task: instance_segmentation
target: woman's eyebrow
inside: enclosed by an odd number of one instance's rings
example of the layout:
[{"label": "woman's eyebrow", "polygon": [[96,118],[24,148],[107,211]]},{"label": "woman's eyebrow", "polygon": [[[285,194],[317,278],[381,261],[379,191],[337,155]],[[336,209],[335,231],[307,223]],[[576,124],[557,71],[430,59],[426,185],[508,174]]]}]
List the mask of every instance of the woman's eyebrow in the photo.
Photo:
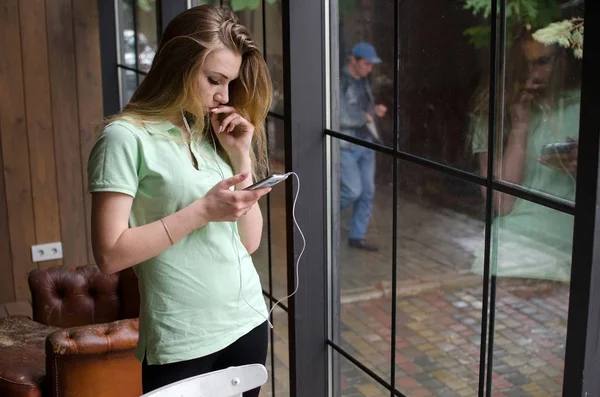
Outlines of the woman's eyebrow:
[{"label": "woman's eyebrow", "polygon": [[211,72],[211,73],[220,75],[221,76],[227,80],[235,80],[235,77],[234,79],[230,79],[228,76],[220,72],[212,71]]}]

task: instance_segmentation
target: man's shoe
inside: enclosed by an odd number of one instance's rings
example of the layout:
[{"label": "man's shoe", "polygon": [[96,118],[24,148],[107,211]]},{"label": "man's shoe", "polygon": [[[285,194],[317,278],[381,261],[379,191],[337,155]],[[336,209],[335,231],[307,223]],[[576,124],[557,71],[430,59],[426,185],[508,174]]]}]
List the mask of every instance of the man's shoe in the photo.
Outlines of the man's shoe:
[{"label": "man's shoe", "polygon": [[349,239],[349,246],[352,248],[362,249],[368,251],[375,252],[379,250],[379,248],[378,247],[371,244],[366,243],[363,239]]}]

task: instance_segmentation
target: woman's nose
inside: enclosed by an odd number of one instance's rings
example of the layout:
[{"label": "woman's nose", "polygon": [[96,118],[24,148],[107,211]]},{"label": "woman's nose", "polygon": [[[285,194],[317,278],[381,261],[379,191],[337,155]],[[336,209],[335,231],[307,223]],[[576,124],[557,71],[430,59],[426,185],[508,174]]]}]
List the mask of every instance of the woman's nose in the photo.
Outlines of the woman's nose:
[{"label": "woman's nose", "polygon": [[227,104],[229,100],[228,99],[228,90],[226,89],[216,94],[215,95],[214,99],[221,104]]}]

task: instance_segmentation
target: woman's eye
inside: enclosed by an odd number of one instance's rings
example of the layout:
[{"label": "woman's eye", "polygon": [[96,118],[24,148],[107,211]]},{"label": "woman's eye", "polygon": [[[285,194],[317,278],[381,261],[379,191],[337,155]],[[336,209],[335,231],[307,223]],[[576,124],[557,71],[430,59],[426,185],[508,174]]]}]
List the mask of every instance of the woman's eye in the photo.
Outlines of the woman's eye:
[{"label": "woman's eye", "polygon": [[209,77],[208,80],[210,84],[215,85],[219,85],[219,82]]}]

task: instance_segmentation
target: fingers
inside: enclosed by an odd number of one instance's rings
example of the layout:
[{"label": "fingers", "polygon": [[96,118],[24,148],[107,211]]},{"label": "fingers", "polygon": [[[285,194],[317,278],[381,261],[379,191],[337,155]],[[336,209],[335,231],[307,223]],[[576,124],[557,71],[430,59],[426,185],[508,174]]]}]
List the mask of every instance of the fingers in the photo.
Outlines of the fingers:
[{"label": "fingers", "polygon": [[271,187],[265,187],[259,189],[249,190],[249,192],[253,192],[256,194],[256,198],[257,200],[263,196],[269,193],[272,189]]},{"label": "fingers", "polygon": [[533,101],[534,97],[534,96],[531,92],[527,91],[523,91],[520,97],[520,103],[526,106],[530,106]]},{"label": "fingers", "polygon": [[216,122],[217,120],[218,114],[226,114],[231,113],[221,122],[217,132],[225,132],[230,133],[234,131],[235,127],[239,125],[245,125],[250,127],[251,123],[238,113],[234,107],[228,106],[219,106],[219,107],[211,109],[212,114],[212,120]]},{"label": "fingers", "polygon": [[243,173],[237,174],[229,178],[225,179],[218,183],[219,188],[224,189],[228,189],[240,183],[245,180],[248,176],[249,175],[248,171]]},{"label": "fingers", "polygon": [[232,113],[237,111],[234,107],[230,106],[221,105],[221,106],[211,109],[211,112],[214,114]]},{"label": "fingers", "polygon": [[541,164],[546,166],[558,172],[564,173],[575,174],[577,171],[577,159],[572,157],[567,154],[551,154],[540,157],[537,159]]},{"label": "fingers", "polygon": [[270,187],[265,188],[248,191],[244,190],[233,192],[231,193],[235,195],[235,202],[234,206],[235,210],[235,215],[238,217],[246,215],[258,201],[261,197],[271,191]]},{"label": "fingers", "polygon": [[224,119],[219,129],[219,132],[224,132],[231,133],[236,126],[242,124],[246,121],[242,116],[236,113],[233,113]]}]

